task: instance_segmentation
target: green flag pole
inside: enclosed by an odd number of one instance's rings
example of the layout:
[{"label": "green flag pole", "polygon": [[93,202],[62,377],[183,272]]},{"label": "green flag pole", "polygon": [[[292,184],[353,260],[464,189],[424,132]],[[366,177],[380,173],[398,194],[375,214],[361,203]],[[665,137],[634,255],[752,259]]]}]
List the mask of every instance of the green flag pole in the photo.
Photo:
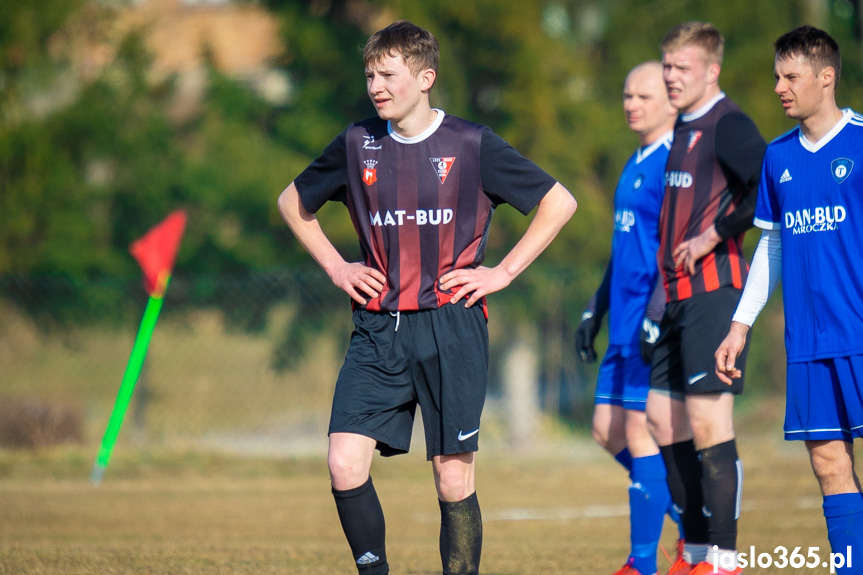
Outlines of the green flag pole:
[{"label": "green flag pole", "polygon": [[111,416],[96,460],[90,476],[91,483],[98,486],[107,467],[126,412],[142,369],[151,337],[158,319],[161,310],[165,292],[170,276],[166,276],[164,281],[163,288],[150,295],[133,347]]}]

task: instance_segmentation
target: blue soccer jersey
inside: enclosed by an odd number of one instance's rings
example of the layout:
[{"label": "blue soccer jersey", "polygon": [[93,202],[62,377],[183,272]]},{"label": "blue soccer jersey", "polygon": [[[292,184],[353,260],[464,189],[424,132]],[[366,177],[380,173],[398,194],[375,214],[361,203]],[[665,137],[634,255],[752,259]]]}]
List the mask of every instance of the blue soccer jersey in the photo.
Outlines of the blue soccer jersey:
[{"label": "blue soccer jersey", "polygon": [[782,273],[787,361],[792,363],[863,354],[863,116],[845,108],[841,121],[817,143],[808,142],[798,128],[778,138],[768,146],[763,165],[754,224],[762,229],[780,230],[782,249]]},{"label": "blue soccer jersey", "polygon": [[623,170],[616,188],[614,198],[614,231],[612,239],[610,292],[609,297],[609,343],[616,345],[629,345],[638,344],[642,321],[658,275],[657,251],[659,244],[659,219],[665,188],[665,169],[673,134],[669,132],[650,145],[639,149],[631,156]]}]

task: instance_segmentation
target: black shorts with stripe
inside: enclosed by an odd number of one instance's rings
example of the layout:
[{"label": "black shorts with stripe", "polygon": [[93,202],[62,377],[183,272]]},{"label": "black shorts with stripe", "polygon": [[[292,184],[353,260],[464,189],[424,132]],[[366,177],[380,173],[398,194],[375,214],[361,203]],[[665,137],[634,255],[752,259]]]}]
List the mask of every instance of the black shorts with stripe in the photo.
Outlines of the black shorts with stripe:
[{"label": "black shorts with stripe", "polygon": [[420,406],[424,425],[427,457],[477,451],[481,414],[485,400],[488,368],[488,335],[486,319],[482,305],[465,308],[463,302],[448,304],[436,309],[394,313],[358,309],[353,312],[354,329],[345,361],[336,384],[328,433],[342,432],[359,434],[375,439],[382,455],[389,456],[409,452],[416,405]]},{"label": "black shorts with stripe", "polygon": [[[715,352],[729,332],[731,320],[741,295],[741,290],[728,286],[712,291],[698,294],[686,299],[668,303],[660,325],[660,335],[654,349],[651,372],[651,390],[668,392],[674,398],[682,400],[686,395],[722,392],[741,394],[743,390],[744,378],[735,379],[730,386],[719,379],[715,371]],[[734,364],[745,373],[745,364],[751,336]]]}]

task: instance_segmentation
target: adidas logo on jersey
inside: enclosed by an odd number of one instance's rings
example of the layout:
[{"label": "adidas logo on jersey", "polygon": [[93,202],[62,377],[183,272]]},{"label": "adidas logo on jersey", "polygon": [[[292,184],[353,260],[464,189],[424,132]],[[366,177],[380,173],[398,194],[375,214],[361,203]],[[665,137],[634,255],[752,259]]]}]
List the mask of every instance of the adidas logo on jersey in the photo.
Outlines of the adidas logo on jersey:
[{"label": "adidas logo on jersey", "polygon": [[792,180],[792,178],[788,170],[786,168],[780,178],[779,183],[784,183]]},{"label": "adidas logo on jersey", "polygon": [[377,561],[380,559],[379,557],[370,552],[367,552],[355,561],[359,565],[368,565]]}]

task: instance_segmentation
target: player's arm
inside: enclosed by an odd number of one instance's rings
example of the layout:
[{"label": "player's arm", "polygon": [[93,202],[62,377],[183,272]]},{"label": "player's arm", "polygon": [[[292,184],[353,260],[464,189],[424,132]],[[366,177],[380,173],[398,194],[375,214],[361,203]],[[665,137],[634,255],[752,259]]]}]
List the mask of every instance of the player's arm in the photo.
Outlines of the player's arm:
[{"label": "player's arm", "polygon": [[283,218],[300,243],[326,272],[336,286],[342,289],[361,305],[367,305],[364,295],[373,298],[377,297],[386,283],[386,277],[379,271],[359,263],[348,263],[339,253],[324,233],[316,217],[304,207],[296,187],[293,181],[280,195],[278,201],[279,210]]},{"label": "player's arm", "polygon": [[730,385],[732,380],[742,376],[741,370],[735,367],[736,360],[743,349],[750,328],[753,324],[776,287],[781,276],[781,242],[779,230],[764,230],[754,254],[749,274],[728,334],[715,353],[716,363],[716,372],[719,379]]},{"label": "player's arm", "polygon": [[739,235],[752,227],[762,162],[766,145],[757,128],[748,116],[741,113],[725,115],[716,125],[715,153],[729,183],[739,182],[744,194],[736,209],[730,214],[722,215],[700,235],[683,242],[676,247],[672,255],[678,268],[683,268],[691,275],[695,273],[695,265],[699,260],[713,251],[718,244]]},{"label": "player's arm", "polygon": [[557,235],[576,210],[577,206],[576,200],[566,188],[559,183],[555,183],[539,202],[534,216],[524,235],[497,266],[458,269],[445,274],[440,278],[441,288],[445,290],[461,286],[451,299],[451,303],[456,303],[470,293],[465,306],[470,307],[486,295],[499,291],[507,286],[538,257]]}]

